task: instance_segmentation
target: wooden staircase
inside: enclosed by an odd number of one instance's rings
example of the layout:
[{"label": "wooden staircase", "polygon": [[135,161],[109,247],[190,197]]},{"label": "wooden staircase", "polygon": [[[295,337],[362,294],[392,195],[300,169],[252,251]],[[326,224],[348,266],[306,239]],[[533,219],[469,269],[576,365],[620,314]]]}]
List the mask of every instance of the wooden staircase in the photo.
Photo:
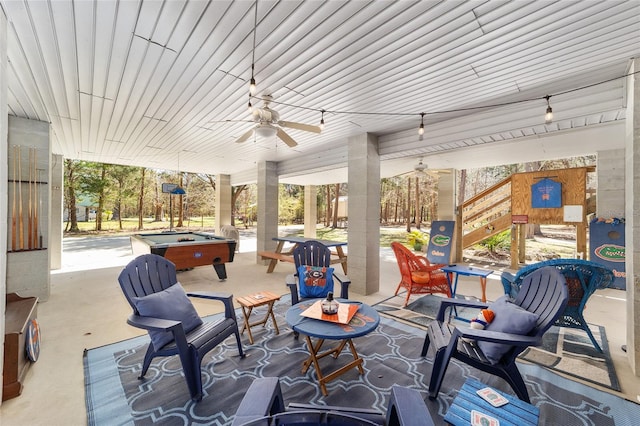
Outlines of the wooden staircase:
[{"label": "wooden staircase", "polygon": [[511,190],[512,176],[508,177],[464,202],[460,210],[458,223],[462,225],[462,249],[467,248],[487,238],[509,229],[512,223],[511,210]]}]

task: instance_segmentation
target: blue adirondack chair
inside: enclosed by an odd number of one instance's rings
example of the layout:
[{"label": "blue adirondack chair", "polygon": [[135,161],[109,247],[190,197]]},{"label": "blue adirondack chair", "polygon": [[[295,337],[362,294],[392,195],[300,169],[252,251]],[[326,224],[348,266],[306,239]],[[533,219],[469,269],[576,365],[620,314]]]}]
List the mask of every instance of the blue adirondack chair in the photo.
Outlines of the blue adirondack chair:
[{"label": "blue adirondack chair", "polygon": [[[330,249],[319,241],[311,240],[299,244],[295,247],[292,253],[296,270],[295,274],[289,275],[285,278],[285,282],[291,293],[291,302],[293,306],[303,299],[299,293],[299,287],[298,268],[303,265],[307,266],[330,267],[331,255]],[[333,275],[334,285],[340,283],[340,297],[348,300],[348,288],[351,282],[346,275],[340,274],[334,270]],[[338,294],[335,290],[333,294]]]},{"label": "blue adirondack chair", "polygon": [[[146,254],[137,257],[128,264],[120,274],[118,280],[126,298],[133,309],[133,314],[126,320],[129,325],[149,331],[152,341],[147,348],[139,380],[144,377],[153,359],[158,356],[168,356],[179,355],[191,399],[197,402],[202,399],[201,362],[204,356],[231,335],[235,335],[240,356],[244,357],[231,294],[201,292],[185,293],[177,279],[175,265],[163,257],[152,254]],[[221,301],[225,307],[225,317],[218,321],[203,322],[186,296]]]},{"label": "blue adirondack chair", "polygon": [[502,273],[501,280],[506,294],[513,298],[517,296],[523,279],[534,271],[540,268],[550,266],[559,270],[564,276],[568,287],[569,299],[566,307],[557,320],[555,325],[559,326],[585,330],[596,350],[603,352],[601,347],[595,339],[583,315],[584,310],[588,300],[596,290],[608,287],[614,280],[614,273],[604,266],[594,262],[578,259],[554,259],[529,265],[521,269],[514,275],[506,271]]},{"label": "blue adirondack chair", "polygon": [[293,403],[285,407],[282,393],[278,377],[267,377],[255,379],[244,396],[236,413],[232,426],[257,426],[280,425],[315,426],[333,425],[354,426],[375,425],[398,426],[433,426],[434,423],[421,394],[416,390],[394,385],[391,390],[391,395],[386,413],[381,413],[372,409]]},{"label": "blue adirondack chair", "polygon": [[[530,403],[528,391],[516,364],[516,358],[527,347],[540,345],[544,333],[552,326],[567,304],[568,296],[565,280],[562,274],[552,266],[538,269],[524,278],[517,297],[512,304],[505,295],[491,304],[473,302],[455,299],[444,299],[441,303],[436,319],[428,325],[422,352],[422,356],[426,355],[432,342],[436,351],[429,386],[429,398],[436,398],[438,394],[451,358],[455,358],[482,371],[499,376],[509,383],[519,399]],[[454,306],[478,307],[478,309],[489,308],[494,311],[495,318],[485,329],[481,330],[465,326],[457,326],[445,321],[446,312]]]}]

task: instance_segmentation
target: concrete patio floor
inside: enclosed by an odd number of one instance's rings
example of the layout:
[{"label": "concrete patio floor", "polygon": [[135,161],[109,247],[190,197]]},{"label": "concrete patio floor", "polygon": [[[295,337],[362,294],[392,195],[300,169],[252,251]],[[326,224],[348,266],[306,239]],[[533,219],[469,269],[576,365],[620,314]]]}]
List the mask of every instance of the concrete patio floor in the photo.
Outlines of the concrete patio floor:
[{"label": "concrete patio floor", "polygon": [[[83,425],[87,422],[84,397],[83,351],[139,335],[141,331],[125,324],[130,309],[119,288],[117,277],[123,266],[132,258],[128,236],[111,237],[73,237],[64,239],[63,269],[51,272],[51,295],[48,301],[38,304],[38,316],[42,332],[40,359],[30,369],[26,378],[22,395],[2,403],[0,407],[0,425]],[[265,289],[280,294],[288,293],[283,281],[286,275],[293,272],[292,264],[279,264],[273,273],[267,275],[265,266],[256,264],[255,239],[243,231],[239,250],[233,263],[227,264],[228,279],[220,283],[211,267],[205,266],[179,273],[178,278],[188,291],[208,290],[229,292],[239,296]],[[592,297],[585,315],[588,321],[605,326],[611,353],[623,391],[620,395],[637,403],[640,392],[640,378],[633,375],[621,346],[625,343],[626,327],[626,313],[625,292],[613,289],[600,290]],[[399,279],[395,258],[389,247],[380,250],[380,292],[367,296],[351,293],[351,298],[373,304],[393,295]],[[459,294],[479,296],[480,288],[477,278],[461,277],[458,289]],[[487,298],[493,300],[502,294],[499,276],[501,269],[497,267],[488,280]],[[202,316],[221,311],[219,304],[195,300],[194,304]],[[248,344],[246,333],[242,343]]]}]

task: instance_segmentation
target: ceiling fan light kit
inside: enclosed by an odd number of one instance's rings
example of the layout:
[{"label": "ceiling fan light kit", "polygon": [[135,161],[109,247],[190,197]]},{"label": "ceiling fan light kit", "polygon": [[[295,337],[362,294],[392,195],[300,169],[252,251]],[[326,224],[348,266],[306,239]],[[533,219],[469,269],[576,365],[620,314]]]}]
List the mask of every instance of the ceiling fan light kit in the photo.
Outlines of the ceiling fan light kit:
[{"label": "ceiling fan light kit", "polygon": [[268,123],[264,123],[266,124],[262,124],[255,129],[255,131],[258,135],[259,136],[266,138],[270,138],[274,137],[277,133],[278,129],[270,124]]}]

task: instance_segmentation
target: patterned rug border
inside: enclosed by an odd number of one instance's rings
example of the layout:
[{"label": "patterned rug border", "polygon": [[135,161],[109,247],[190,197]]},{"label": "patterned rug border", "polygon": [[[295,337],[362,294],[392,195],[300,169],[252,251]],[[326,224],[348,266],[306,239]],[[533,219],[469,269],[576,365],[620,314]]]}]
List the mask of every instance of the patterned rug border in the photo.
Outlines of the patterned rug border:
[{"label": "patterned rug border", "polygon": [[[275,306],[281,335],[275,335],[273,328],[256,329],[254,345],[248,345],[244,336],[243,345],[250,354],[249,364],[239,358],[233,342],[225,342],[221,350],[208,361],[205,374],[208,388],[202,403],[196,404],[190,401],[177,361],[154,361],[156,377],[150,377],[143,382],[136,381],[148,336],[144,335],[84,351],[85,385],[88,425],[192,424],[196,422],[217,425],[230,425],[238,403],[250,383],[255,377],[280,376],[286,401],[309,402],[332,405],[350,405],[381,409],[386,406],[389,381],[420,390],[437,426],[444,424],[443,417],[466,378],[473,377],[497,389],[513,393],[505,381],[452,360],[445,383],[437,400],[426,399],[426,385],[430,371],[433,353],[426,358],[420,356],[423,330],[410,323],[382,316],[380,325],[390,325],[391,329],[382,327],[357,344],[365,360],[365,376],[354,375],[330,383],[329,397],[323,398],[309,374],[301,375],[289,366],[301,362],[306,351],[301,339],[296,344],[282,315],[288,303],[281,302]],[[541,409],[541,420],[547,424],[561,418],[565,426],[592,424],[594,419],[607,420],[601,424],[632,425],[640,415],[640,405],[613,394],[552,373],[538,365],[526,363],[519,365],[532,396],[532,403]],[[382,342],[387,342],[387,351],[377,350]],[[268,353],[277,358],[264,357]],[[215,315],[204,318],[214,320]],[[222,395],[217,389],[225,389]]]}]

